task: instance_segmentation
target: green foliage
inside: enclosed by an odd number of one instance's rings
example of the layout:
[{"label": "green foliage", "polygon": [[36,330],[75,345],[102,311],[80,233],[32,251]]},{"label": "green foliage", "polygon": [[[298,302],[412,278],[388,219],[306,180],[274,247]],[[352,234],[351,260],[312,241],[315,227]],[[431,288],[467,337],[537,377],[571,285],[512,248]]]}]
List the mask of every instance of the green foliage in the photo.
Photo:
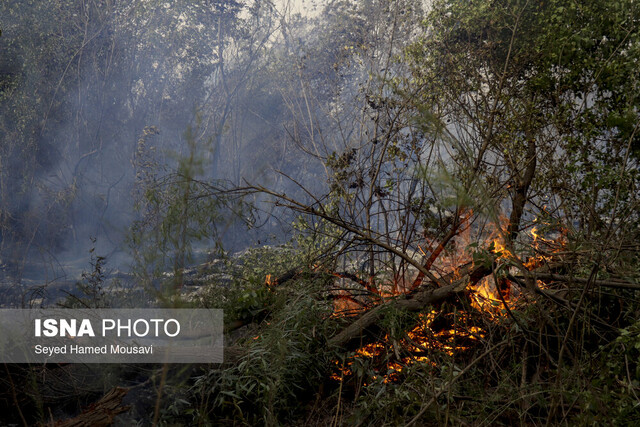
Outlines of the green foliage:
[{"label": "green foliage", "polygon": [[595,360],[589,384],[584,390],[578,390],[574,392],[581,408],[581,413],[576,417],[576,421],[581,424],[595,424],[603,422],[610,422],[617,425],[631,425],[640,422],[640,362],[640,323],[636,322],[620,331],[620,335],[608,345],[600,348],[599,357]]},{"label": "green foliage", "polygon": [[[237,1],[122,2],[12,1],[0,3],[0,201],[0,257],[21,241],[15,253],[23,254],[42,236],[55,243],[76,231],[68,227],[85,187],[100,176],[104,164],[128,164],[132,151],[116,141],[128,141],[147,123],[134,150],[136,220],[128,237],[137,281],[162,303],[224,308],[229,343],[244,355],[230,366],[208,368],[187,388],[185,382],[167,386],[160,424],[296,424],[317,415],[314,398],[326,407],[318,422],[399,426],[408,422],[470,425],[637,424],[640,405],[640,328],[637,289],[618,289],[622,280],[636,284],[640,278],[639,106],[640,12],[637,1],[519,0],[435,1],[421,26],[421,1],[332,1],[321,19],[273,13],[271,2],[254,1],[247,10]],[[408,261],[422,262],[461,217],[458,213],[474,209],[465,225],[473,232],[509,212],[508,260],[493,245],[468,244],[473,266],[491,268],[497,283],[525,273],[524,257],[545,255],[544,269],[566,278],[534,292],[522,286],[511,309],[493,299],[494,317],[470,305],[471,292],[453,295],[433,310],[442,311],[438,332],[445,336],[452,327],[456,348],[425,348],[427,361],[390,369],[413,352],[398,344],[419,320],[418,315],[385,305],[374,328],[384,347],[376,358],[356,357],[357,350],[327,348],[327,341],[352,320],[331,317],[339,267],[356,272],[363,293],[380,284],[410,284],[415,272]],[[218,232],[233,214],[252,218],[251,206],[234,200],[214,176],[231,175],[238,184],[249,173],[267,182],[266,165],[283,171],[300,170],[302,191],[310,203],[297,205],[302,213],[321,212],[326,218],[296,217],[291,244],[253,249],[221,259],[197,259],[198,251],[213,246],[223,255]],[[105,259],[91,251],[91,269],[78,284],[79,295],[66,299],[67,307],[103,307],[114,303],[106,289]],[[194,262],[202,288],[187,301],[180,293]],[[115,179],[101,181],[104,190],[87,216],[107,210]],[[562,245],[534,242],[522,232],[533,224],[541,236],[563,233]],[[290,139],[317,164],[301,161],[298,151],[273,147]],[[352,361],[340,383],[327,381],[334,368]],[[480,333],[461,344],[455,341],[460,327]],[[169,121],[182,131],[192,121],[182,139],[162,128]],[[287,274],[295,279],[269,286],[266,281]],[[444,250],[462,252],[456,236]],[[450,273],[436,264],[429,267],[436,276]],[[611,288],[591,279],[611,280]],[[41,403],[37,417],[48,418]]]},{"label": "green foliage", "polygon": [[365,387],[362,394],[355,403],[355,407],[348,420],[350,425],[362,424],[386,426],[404,424],[416,415],[428,394],[431,383],[428,372],[423,366],[413,365],[407,369],[408,380],[400,383],[385,381],[385,377],[381,376],[377,378]]},{"label": "green foliage", "polygon": [[[416,106],[418,116],[427,114],[446,124],[453,139],[452,175],[468,192],[482,182],[489,184],[475,198],[474,206],[482,206],[490,196],[496,206],[508,193],[493,184],[505,183],[509,189],[522,178],[528,162],[526,142],[535,140],[537,168],[532,184],[538,192],[541,204],[557,198],[562,200],[565,218],[570,222],[580,221],[589,238],[604,231],[607,218],[622,217],[627,219],[626,227],[637,228],[638,219],[633,208],[637,202],[637,148],[640,143],[640,135],[636,130],[639,74],[636,65],[640,35],[635,24],[640,13],[636,2],[567,1],[454,2],[437,1],[425,23],[426,35],[407,50],[407,60],[412,66],[412,76],[407,85],[422,87]],[[490,166],[483,161],[488,152],[495,159]],[[428,135],[441,139],[433,130],[425,129]]]},{"label": "green foliage", "polygon": [[[78,300],[84,307],[76,305],[77,308],[104,308],[105,300],[105,285],[106,273],[105,268],[106,258],[95,254],[95,247],[90,250],[91,256],[91,260],[90,264],[92,268],[90,272],[82,272],[82,281],[77,284],[78,290],[87,297]],[[95,245],[95,238],[93,242]]]},{"label": "green foliage", "polygon": [[322,321],[330,314],[330,307],[320,298],[322,291],[314,282],[298,281],[295,286],[275,296],[274,304],[270,309],[271,315],[266,323],[261,326],[257,336],[247,337],[246,353],[239,362],[222,370],[213,370],[197,380],[195,388],[199,401],[207,402],[207,406],[199,409],[200,421],[214,422],[226,419],[245,424],[277,424],[302,415],[305,408],[301,404],[312,390],[317,390],[327,373],[331,355],[323,343],[328,335],[328,323]]},{"label": "green foliage", "polygon": [[[298,278],[306,276],[311,263],[317,261],[324,247],[330,241],[328,236],[324,235],[319,236],[307,231],[299,234],[296,245],[289,244],[273,247],[266,246],[248,249],[224,261],[224,272],[229,278],[228,283],[216,282],[209,283],[199,297],[199,304],[205,307],[224,309],[227,323],[235,321],[252,321],[256,319],[261,319],[276,308],[277,294],[281,291],[280,286],[276,281],[279,277],[288,274]],[[297,288],[297,281],[283,285],[285,289]],[[297,222],[298,226],[302,227],[301,222]],[[266,279],[270,277],[271,283]]]},{"label": "green foliage", "polygon": [[[175,170],[164,173],[155,157],[154,149],[149,143],[150,138],[158,133],[155,128],[146,128],[138,143],[136,162],[137,190],[138,198],[135,205],[141,217],[132,225],[129,240],[129,245],[134,257],[136,271],[143,286],[149,290],[159,281],[163,282],[163,292],[172,295],[182,287],[184,270],[193,259],[193,246],[199,242],[218,245],[221,250],[220,243],[217,239],[217,227],[223,225],[221,216],[222,196],[217,195],[210,184],[197,179],[203,174],[207,156],[207,149],[211,148],[212,139],[203,140],[196,137],[197,131],[189,126],[184,136],[186,154],[176,156]],[[241,214],[246,205],[236,205],[236,214]],[[172,273],[167,280],[162,280],[170,269]]]},{"label": "green foliage", "polygon": [[89,252],[90,257],[89,262],[90,270],[81,272],[81,280],[76,283],[75,289],[68,292],[64,291],[67,295],[58,305],[65,308],[141,308],[147,306],[151,299],[149,294],[136,287],[124,286],[130,284],[123,284],[120,278],[109,277],[111,273],[108,268],[108,258],[97,254],[95,247],[97,239],[91,238],[92,246]]}]

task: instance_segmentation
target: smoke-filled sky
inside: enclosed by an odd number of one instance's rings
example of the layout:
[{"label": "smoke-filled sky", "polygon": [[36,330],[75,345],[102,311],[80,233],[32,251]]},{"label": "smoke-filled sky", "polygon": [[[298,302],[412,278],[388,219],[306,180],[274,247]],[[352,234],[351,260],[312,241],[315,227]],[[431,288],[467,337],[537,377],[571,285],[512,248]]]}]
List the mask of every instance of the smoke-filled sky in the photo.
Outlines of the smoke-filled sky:
[{"label": "smoke-filled sky", "polygon": [[[261,184],[288,185],[273,169],[293,175],[300,171],[310,173],[318,162],[296,159],[291,141],[292,124],[286,117],[292,105],[285,104],[296,86],[281,80],[288,54],[282,40],[281,16],[300,13],[308,18],[320,15],[322,1],[279,1],[277,14],[264,4],[250,2],[246,8],[239,3],[222,1],[213,10],[188,1],[171,3],[151,1],[140,3],[115,2],[106,7],[99,2],[72,4],[42,1],[27,3],[16,1],[4,3],[0,21],[2,27],[0,73],[3,88],[2,109],[2,207],[0,247],[3,269],[19,275],[33,275],[36,265],[61,265],[88,258],[89,248],[96,246],[101,255],[115,256],[125,250],[123,243],[134,221],[146,217],[140,209],[149,191],[164,191],[165,180],[179,169],[180,162],[191,155],[194,179],[224,179],[237,184],[244,180],[260,180]],[[247,228],[226,218],[218,225],[226,243],[234,248],[252,244],[260,233],[238,237]],[[257,222],[273,224],[265,216]]]},{"label": "smoke-filled sky", "polygon": [[[236,251],[257,244],[283,242],[293,219],[265,204],[262,197],[245,199],[258,209],[253,212],[245,206],[202,205],[202,187],[185,187],[185,179],[228,186],[255,183],[292,195],[323,194],[328,186],[330,156],[367,143],[367,130],[373,122],[363,120],[363,94],[374,85],[370,76],[382,70],[381,53],[393,52],[383,47],[388,12],[351,3],[308,0],[267,2],[214,1],[208,6],[192,1],[98,2],[35,1],[27,3],[15,0],[0,5],[0,50],[1,126],[0,167],[0,265],[13,277],[41,276],[44,267],[47,279],[67,274],[66,265],[86,266],[92,246],[113,268],[126,269],[133,260],[131,242],[137,231],[146,244],[165,244],[186,230],[197,237],[190,244],[205,249],[218,237],[226,250]],[[418,14],[405,16],[408,23],[419,20]],[[197,200],[183,208],[181,200]],[[189,217],[179,229],[180,218]],[[357,49],[363,54],[354,60]]]}]

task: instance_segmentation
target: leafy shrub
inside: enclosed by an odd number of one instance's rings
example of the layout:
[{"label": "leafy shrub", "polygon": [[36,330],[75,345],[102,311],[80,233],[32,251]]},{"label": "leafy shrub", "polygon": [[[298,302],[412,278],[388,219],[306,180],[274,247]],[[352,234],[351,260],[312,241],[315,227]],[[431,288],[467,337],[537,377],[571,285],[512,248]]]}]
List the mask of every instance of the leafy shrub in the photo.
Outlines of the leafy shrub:
[{"label": "leafy shrub", "polygon": [[201,410],[200,416],[207,421],[226,419],[249,424],[262,423],[273,425],[294,418],[305,410],[300,405],[301,399],[316,392],[323,382],[332,358],[324,343],[327,335],[327,324],[324,320],[330,315],[330,306],[320,298],[322,291],[318,284],[308,280],[301,280],[275,295],[270,311],[272,315],[263,324],[258,336],[248,337],[246,341],[246,353],[237,364],[222,370],[212,370],[197,379],[194,389],[199,401],[207,403]]}]

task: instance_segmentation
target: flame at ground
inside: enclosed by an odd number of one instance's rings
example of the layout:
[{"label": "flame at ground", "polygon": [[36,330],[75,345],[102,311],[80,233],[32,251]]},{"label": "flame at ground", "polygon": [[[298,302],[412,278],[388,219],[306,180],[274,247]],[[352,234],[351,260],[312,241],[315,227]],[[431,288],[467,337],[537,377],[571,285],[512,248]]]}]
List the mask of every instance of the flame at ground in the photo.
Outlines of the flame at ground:
[{"label": "flame at ground", "polygon": [[[555,239],[546,238],[537,227],[532,227],[528,233],[532,255],[523,261],[506,242],[508,218],[502,217],[490,232],[483,233],[485,238],[476,236],[474,246],[469,227],[463,228],[453,243],[454,250],[443,251],[432,267],[443,278],[446,274],[454,280],[461,280],[462,274],[460,266],[470,263],[472,259],[469,247],[485,248],[491,260],[493,273],[468,286],[469,294],[469,308],[448,313],[443,313],[435,310],[420,314],[417,324],[403,336],[393,340],[386,336],[379,341],[365,345],[355,351],[352,357],[343,363],[336,362],[337,371],[331,377],[340,381],[353,374],[352,367],[355,362],[364,360],[379,361],[378,375],[383,377],[384,382],[397,381],[406,367],[416,363],[422,363],[434,366],[431,356],[434,352],[453,357],[464,352],[481,341],[487,333],[477,324],[478,312],[491,322],[507,319],[510,310],[516,310],[520,300],[521,290],[517,284],[506,278],[507,274],[516,274],[519,266],[531,270],[552,262],[554,256],[560,252],[565,245],[566,230],[561,230]],[[334,317],[344,317],[361,313],[366,307],[354,298],[349,298],[348,292],[343,290],[334,302]],[[379,284],[378,303],[406,292],[407,288],[396,283]],[[418,246],[422,256],[428,257],[423,247]],[[537,281],[539,288],[546,288],[545,282]],[[432,244],[425,247],[431,250]]]},{"label": "flame at ground", "polygon": [[[387,334],[381,341],[377,341],[358,348],[350,359],[343,363],[335,362],[337,370],[331,375],[332,379],[340,381],[353,374],[352,365],[367,359],[374,361],[378,359],[386,360],[376,371],[384,383],[398,380],[403,371],[409,366],[418,363],[427,364],[432,367],[438,367],[429,356],[437,353],[451,357],[455,357],[456,353],[466,351],[475,343],[484,338],[485,332],[479,326],[462,326],[471,321],[466,313],[460,312],[456,313],[453,328],[436,330],[432,327],[437,318],[443,315],[432,309],[428,314],[420,313],[415,327],[407,332],[403,339],[391,340]],[[388,360],[388,354],[396,355],[395,359]],[[451,312],[448,316],[454,316]]]}]

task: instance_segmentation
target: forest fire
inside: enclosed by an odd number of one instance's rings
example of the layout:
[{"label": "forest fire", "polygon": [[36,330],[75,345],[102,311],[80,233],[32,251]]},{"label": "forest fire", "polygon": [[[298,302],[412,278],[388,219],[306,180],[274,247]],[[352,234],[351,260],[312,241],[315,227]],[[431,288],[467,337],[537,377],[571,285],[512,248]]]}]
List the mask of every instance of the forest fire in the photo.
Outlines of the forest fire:
[{"label": "forest fire", "polygon": [[[534,226],[527,233],[533,255],[524,261],[519,256],[514,254],[505,240],[506,221],[502,220],[481,244],[472,244],[468,226],[461,232],[455,250],[445,253],[432,265],[443,277],[447,276],[455,280],[468,280],[464,301],[458,301],[418,314],[415,326],[401,337],[391,338],[387,333],[380,339],[357,348],[351,358],[342,363],[335,361],[337,369],[330,377],[337,381],[342,381],[353,374],[352,364],[368,360],[380,367],[376,370],[385,382],[398,380],[403,369],[415,363],[425,363],[436,367],[436,363],[431,360],[430,355],[436,353],[454,358],[479,343],[487,335],[482,322],[499,322],[509,317],[509,312],[518,308],[523,290],[520,284],[508,278],[517,275],[518,266],[531,271],[552,262],[554,256],[562,251],[566,241],[566,229],[561,229],[553,239],[547,238]],[[343,289],[335,296],[332,317],[352,317],[361,313],[368,307],[358,297]],[[464,276],[465,266],[473,268],[478,261],[492,264],[488,274],[474,282]],[[394,289],[396,293],[380,292],[378,302],[405,295],[404,288],[396,283],[380,287],[386,290]],[[488,249],[470,254],[469,247]],[[545,288],[546,284],[538,279],[537,284],[538,288]],[[426,259],[426,252],[420,247],[420,251]]]},{"label": "forest fire", "polygon": [[[296,425],[463,426],[640,425],[640,24],[640,1],[214,0],[201,1],[1,0],[0,5],[0,310],[0,425]],[[119,363],[115,356],[96,364],[55,357],[21,364],[10,353],[28,344],[20,356],[43,356],[68,348],[34,336],[13,310],[35,318],[44,309],[91,314],[123,307],[212,315],[188,321],[198,328],[169,350],[180,358],[149,359],[147,338],[132,346],[131,363]]]}]

